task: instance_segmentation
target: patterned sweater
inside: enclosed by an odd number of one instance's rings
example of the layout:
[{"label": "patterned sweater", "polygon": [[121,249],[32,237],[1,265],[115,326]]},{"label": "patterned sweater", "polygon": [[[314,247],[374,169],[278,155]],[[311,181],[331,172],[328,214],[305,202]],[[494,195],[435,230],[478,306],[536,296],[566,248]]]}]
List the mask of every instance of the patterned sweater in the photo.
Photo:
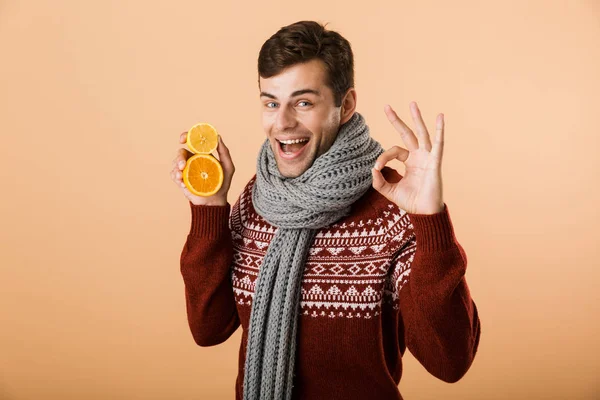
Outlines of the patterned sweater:
[{"label": "patterned sweater", "polygon": [[[467,259],[465,252],[455,237],[447,206],[439,213],[431,215],[408,214],[371,187],[353,206],[350,215],[325,228],[319,230],[310,249],[302,281],[300,313],[297,331],[297,347],[293,399],[395,400],[402,399],[398,386],[403,372],[402,357],[407,348],[432,375],[446,382],[457,382],[470,368],[477,350],[480,336],[480,320],[465,278]],[[236,399],[242,400],[244,368],[250,314],[255,285],[261,262],[277,229],[257,214],[252,205],[251,189],[255,181],[255,175],[247,184],[234,206],[196,206],[191,203],[191,227],[180,258],[181,272],[184,280],[187,317],[193,338],[198,346],[212,346],[224,342],[242,325],[243,330],[239,353]],[[396,182],[403,177],[387,166],[382,172],[388,181]]]}]

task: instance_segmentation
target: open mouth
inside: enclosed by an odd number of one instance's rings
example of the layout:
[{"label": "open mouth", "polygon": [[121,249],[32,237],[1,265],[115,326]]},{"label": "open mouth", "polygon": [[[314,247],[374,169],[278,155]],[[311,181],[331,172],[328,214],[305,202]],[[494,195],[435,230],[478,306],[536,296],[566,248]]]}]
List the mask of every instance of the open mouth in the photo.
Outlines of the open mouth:
[{"label": "open mouth", "polygon": [[277,139],[282,157],[290,159],[299,156],[302,151],[306,148],[310,138],[300,138],[302,139],[284,140],[279,140]]}]

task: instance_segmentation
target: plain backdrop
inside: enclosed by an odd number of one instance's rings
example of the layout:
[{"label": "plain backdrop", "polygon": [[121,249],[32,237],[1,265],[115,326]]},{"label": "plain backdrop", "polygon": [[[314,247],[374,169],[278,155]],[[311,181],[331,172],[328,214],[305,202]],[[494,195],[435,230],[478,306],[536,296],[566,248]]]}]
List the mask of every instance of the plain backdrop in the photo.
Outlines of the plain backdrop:
[{"label": "plain backdrop", "polygon": [[[237,169],[228,199],[232,204],[255,171],[257,151],[265,138],[261,123],[256,59],[262,43],[281,27],[300,20],[318,20],[347,38],[354,49],[359,112],[364,115],[373,135],[386,148],[403,144],[382,110],[388,102],[411,127],[408,103],[416,100],[431,131],[438,113],[445,113],[446,138],[443,167],[444,198],[449,207],[457,238],[468,254],[467,280],[481,316],[482,335],[478,352],[468,375],[453,385],[434,378],[407,351],[400,389],[406,399],[593,399],[600,395],[598,260],[599,229],[600,1],[590,1],[331,1],[275,2],[8,0],[0,2],[0,158],[2,178],[0,217],[0,398],[9,400],[50,399],[233,399],[241,328],[221,346],[198,348],[188,328],[179,259],[190,225],[190,205],[169,176],[180,133],[200,121],[213,123],[229,146]],[[403,173],[402,164],[389,164]]]}]

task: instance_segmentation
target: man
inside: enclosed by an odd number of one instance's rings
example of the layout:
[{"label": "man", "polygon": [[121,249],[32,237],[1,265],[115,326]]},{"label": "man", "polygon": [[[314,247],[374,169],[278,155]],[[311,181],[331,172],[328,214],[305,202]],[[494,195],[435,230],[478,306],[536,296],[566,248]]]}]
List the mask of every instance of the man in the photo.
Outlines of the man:
[{"label": "man", "polygon": [[[267,137],[258,155],[256,175],[250,180],[230,212],[227,195],[235,169],[228,149],[220,138],[217,151],[224,170],[224,184],[217,194],[206,198],[193,196],[182,183],[181,172],[190,153],[180,148],[170,177],[180,186],[191,207],[191,228],[181,255],[181,272],[184,280],[188,322],[196,344],[209,347],[226,341],[241,324],[243,328],[236,385],[236,399],[401,399],[398,386],[402,373],[402,356],[407,348],[432,375],[446,382],[456,382],[469,370],[477,350],[480,336],[479,316],[465,279],[467,256],[455,237],[448,209],[442,198],[441,164],[443,145],[443,115],[438,115],[433,144],[416,104],[411,102],[411,112],[416,125],[416,136],[388,105],[384,109],[391,123],[400,134],[408,149],[395,146],[385,152],[370,135],[363,117],[356,111],[357,97],[354,87],[352,51],[347,39],[315,22],[301,21],[278,30],[260,49],[258,68],[263,127]],[[404,178],[385,164],[395,158],[407,165]],[[186,142],[182,132],[179,143]]]}]

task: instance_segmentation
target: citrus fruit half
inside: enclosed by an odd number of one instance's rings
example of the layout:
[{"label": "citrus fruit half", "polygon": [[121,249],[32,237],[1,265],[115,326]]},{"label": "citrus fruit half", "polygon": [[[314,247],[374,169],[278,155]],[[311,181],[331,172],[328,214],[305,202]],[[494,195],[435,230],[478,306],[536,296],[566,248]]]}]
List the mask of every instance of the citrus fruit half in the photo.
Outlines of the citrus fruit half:
[{"label": "citrus fruit half", "polygon": [[218,132],[210,123],[199,123],[190,128],[187,134],[186,144],[189,148],[191,152],[198,154],[210,154],[218,147]]},{"label": "citrus fruit half", "polygon": [[223,183],[224,175],[222,167],[218,160],[213,156],[209,154],[195,154],[188,159],[186,165],[183,170],[182,177],[185,185],[192,194],[199,196],[209,197],[219,191]]}]

